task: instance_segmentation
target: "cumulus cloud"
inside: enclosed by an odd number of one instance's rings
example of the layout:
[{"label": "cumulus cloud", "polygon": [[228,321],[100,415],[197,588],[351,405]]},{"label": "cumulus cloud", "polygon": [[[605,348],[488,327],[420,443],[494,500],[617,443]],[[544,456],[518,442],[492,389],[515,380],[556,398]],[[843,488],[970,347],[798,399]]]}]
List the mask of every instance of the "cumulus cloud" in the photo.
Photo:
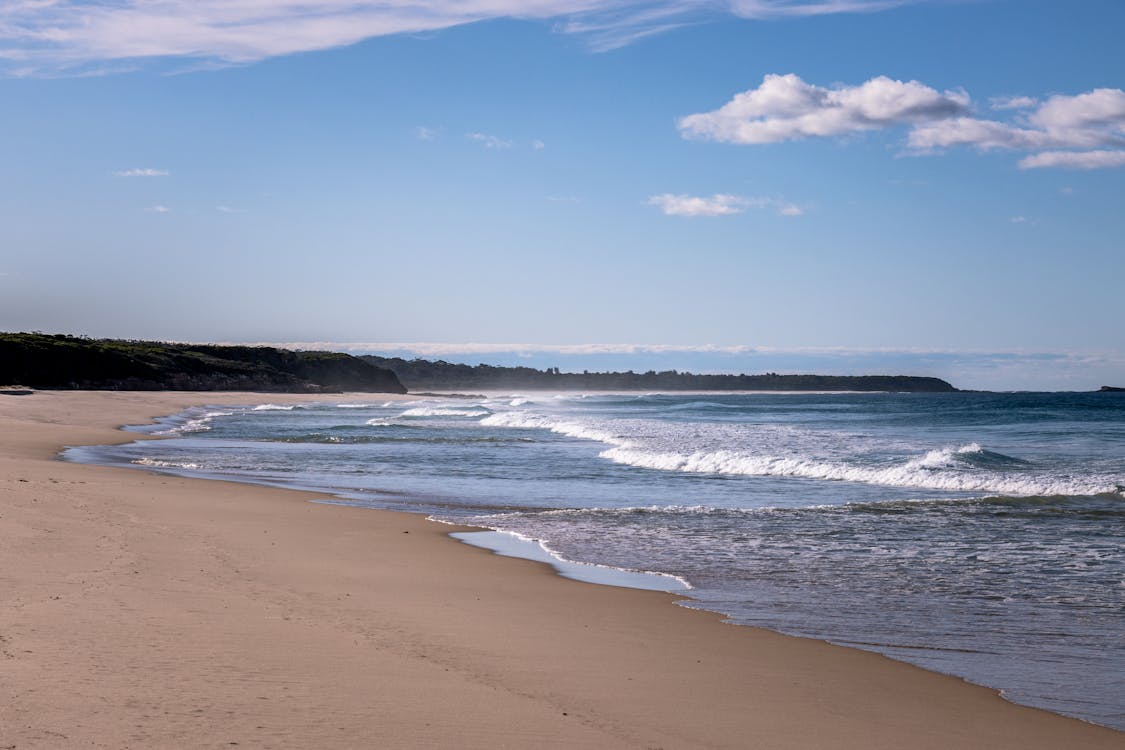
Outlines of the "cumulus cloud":
[{"label": "cumulus cloud", "polygon": [[948,117],[967,111],[970,97],[963,91],[939,91],[915,81],[902,82],[885,76],[873,78],[858,86],[830,88],[809,84],[794,74],[766,75],[759,87],[735,95],[731,101],[714,111],[689,115],[680,119],[678,125],[683,137],[705,140],[746,144],[763,144],[813,137],[835,136]]},{"label": "cumulus cloud", "polygon": [[1125,131],[1125,91],[1118,89],[1101,88],[1075,96],[1056,95],[1051,97],[1039,107],[1029,118],[1032,122],[1049,131],[1066,132],[1090,129],[1109,128],[1120,133]]},{"label": "cumulus cloud", "polygon": [[743,144],[765,144],[814,137],[838,136],[908,125],[907,154],[926,154],[957,147],[970,147],[981,151],[1008,150],[1035,152],[1018,163],[1021,168],[1059,167],[1092,169],[1123,166],[1121,149],[1125,147],[1125,90],[1102,88],[1075,95],[1055,95],[1043,100],[1025,96],[992,98],[991,109],[1013,111],[1009,120],[983,119],[973,115],[971,97],[963,90],[938,90],[916,81],[903,82],[882,75],[858,85],[829,88],[808,83],[794,74],[766,76],[757,88],[744,91],[716,110],[685,116],[677,124],[684,138]]},{"label": "cumulus cloud", "polygon": [[1099,89],[1074,96],[1055,95],[1041,103],[1033,102],[1033,109],[1014,123],[963,117],[952,118],[915,127],[909,138],[909,147],[922,151],[959,146],[971,146],[982,150],[1001,149],[1026,150],[1061,149],[1091,149],[1114,145],[1125,145],[1125,92],[1119,89]]},{"label": "cumulus cloud", "polygon": [[167,176],[171,173],[165,170],[149,168],[134,168],[130,169],[117,171],[112,174],[118,177],[154,177]]},{"label": "cumulus cloud", "polygon": [[646,204],[658,207],[665,215],[689,217],[712,217],[739,214],[753,208],[774,207],[779,214],[786,216],[799,216],[804,212],[799,206],[772,198],[750,197],[728,194],[716,194],[709,196],[694,196],[683,194],[659,194],[649,198]]},{"label": "cumulus cloud", "polygon": [[490,19],[551,20],[561,32],[584,35],[594,49],[609,49],[689,23],[696,23],[728,15],[751,19],[769,19],[843,13],[873,12],[923,0],[732,0],[718,4],[710,0],[319,0],[315,3],[297,0],[17,0],[0,3],[0,58],[10,61],[9,73],[29,75],[46,72],[89,70],[91,65],[108,72],[122,69],[121,62],[158,58],[185,58],[230,64],[251,62],[279,55],[333,48],[392,34],[430,32]]}]

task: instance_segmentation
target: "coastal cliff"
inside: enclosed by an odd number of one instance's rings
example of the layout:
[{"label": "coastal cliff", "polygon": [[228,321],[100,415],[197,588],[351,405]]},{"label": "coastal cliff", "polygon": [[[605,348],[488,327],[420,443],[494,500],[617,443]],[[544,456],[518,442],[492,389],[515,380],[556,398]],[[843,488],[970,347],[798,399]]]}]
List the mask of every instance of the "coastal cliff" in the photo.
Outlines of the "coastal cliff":
[{"label": "coastal cliff", "polygon": [[525,367],[499,367],[482,364],[476,366],[419,359],[409,360],[364,354],[361,359],[393,371],[410,391],[479,389],[600,390],[662,390],[666,391],[717,390],[774,391],[832,391],[955,392],[956,388],[939,378],[892,375],[846,376],[770,373],[755,375],[706,375],[674,371],[579,373],[565,373],[556,368],[541,370]]},{"label": "coastal cliff", "polygon": [[0,333],[0,384],[14,384],[45,389],[182,390],[217,391],[328,392],[351,391],[405,393],[405,389],[394,373],[373,363],[343,353],[316,351],[293,351],[269,347],[202,345],[87,338],[33,333]]}]

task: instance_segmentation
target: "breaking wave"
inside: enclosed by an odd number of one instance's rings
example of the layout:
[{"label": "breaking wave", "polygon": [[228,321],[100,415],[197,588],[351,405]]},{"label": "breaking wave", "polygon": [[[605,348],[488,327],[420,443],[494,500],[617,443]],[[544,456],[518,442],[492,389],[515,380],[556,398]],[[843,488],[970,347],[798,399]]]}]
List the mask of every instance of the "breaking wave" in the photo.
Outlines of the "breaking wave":
[{"label": "breaking wave", "polygon": [[463,409],[451,408],[417,407],[405,411],[398,416],[406,418],[443,417],[481,417],[492,414],[492,412],[482,407],[476,408],[467,408]]},{"label": "breaking wave", "polygon": [[931,450],[915,458],[868,464],[824,460],[808,455],[774,456],[732,449],[683,451],[659,450],[632,436],[623,435],[577,421],[561,420],[532,412],[514,411],[495,414],[481,420],[482,425],[526,429],[542,429],[571,437],[596,441],[611,445],[599,456],[619,464],[662,471],[718,475],[788,477],[873,484],[896,487],[991,493],[1018,496],[1089,495],[1122,493],[1121,485],[1109,480],[1098,482],[1097,478],[1035,473],[1027,461],[985,449],[977,443]]}]

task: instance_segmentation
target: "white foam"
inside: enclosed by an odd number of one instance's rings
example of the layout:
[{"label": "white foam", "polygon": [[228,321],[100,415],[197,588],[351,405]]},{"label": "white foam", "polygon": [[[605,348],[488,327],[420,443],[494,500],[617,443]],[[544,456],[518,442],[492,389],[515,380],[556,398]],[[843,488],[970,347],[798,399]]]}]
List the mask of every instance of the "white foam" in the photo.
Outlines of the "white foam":
[{"label": "white foam", "polygon": [[[527,411],[497,413],[480,421],[482,425],[527,429],[542,429],[571,437],[593,440],[611,446],[599,456],[620,464],[663,471],[727,475],[789,477],[865,483],[897,487],[994,493],[1015,496],[1107,494],[1120,491],[1114,481],[1099,482],[1097,478],[1022,472],[993,471],[966,466],[959,458],[988,452],[977,443],[931,450],[918,457],[881,465],[864,465],[813,457],[809,450],[840,453],[843,446],[823,444],[811,446],[800,443],[785,446],[793,455],[781,456],[767,453],[775,439],[782,435],[765,426],[752,427],[771,439],[757,441],[751,450],[713,449],[677,450],[681,445],[689,448],[699,437],[691,433],[697,426],[659,424],[622,420],[610,423],[620,431],[611,433],[604,425],[565,420]],[[714,437],[719,435],[711,424],[705,427]],[[794,432],[789,426],[784,433]]]},{"label": "white foam", "polygon": [[158,436],[172,436],[190,433],[209,431],[211,427],[210,423],[215,417],[232,415],[235,412],[225,411],[216,411],[212,412],[207,412],[196,417],[189,419],[182,424],[168,429],[154,432],[152,434]]},{"label": "white foam", "polygon": [[699,452],[690,454],[648,451],[619,447],[605,450],[599,455],[617,463],[658,470],[731,475],[795,477],[876,484],[889,486],[944,490],[990,492],[1013,496],[1088,495],[1114,492],[1116,487],[1062,477],[1035,475],[1013,475],[989,471],[964,471],[951,468],[952,455],[965,449],[944,449],[932,451],[921,457],[897,464],[882,467],[858,466],[799,457],[754,456],[732,451]]},{"label": "white foam", "polygon": [[401,417],[435,417],[448,416],[469,417],[486,416],[492,413],[488,410],[483,408],[473,408],[461,409],[449,408],[419,407],[406,410],[399,415]]},{"label": "white foam", "polygon": [[618,442],[618,438],[611,433],[595,427],[577,422],[558,421],[539,414],[521,411],[498,413],[481,420],[480,424],[487,426],[495,426],[522,429],[544,429],[555,433],[577,438],[612,444]]},{"label": "white foam", "polygon": [[541,540],[508,530],[492,530],[494,531],[458,532],[449,535],[467,544],[488,549],[500,555],[523,558],[551,564],[562,576],[583,582],[669,592],[680,592],[692,589],[691,584],[684,578],[660,572],[630,569],[570,560],[557,553]]},{"label": "white foam", "polygon": [[255,406],[252,410],[255,411],[290,411],[296,408],[296,405],[281,405],[268,403]]},{"label": "white foam", "polygon": [[[347,409],[372,408],[376,405],[367,403],[345,403],[343,404],[336,404],[336,408]],[[388,402],[389,404],[393,402]]]},{"label": "white foam", "polygon": [[141,458],[130,461],[131,464],[155,468],[188,469],[200,469],[198,464],[186,462],[175,462],[165,461],[147,458]]}]

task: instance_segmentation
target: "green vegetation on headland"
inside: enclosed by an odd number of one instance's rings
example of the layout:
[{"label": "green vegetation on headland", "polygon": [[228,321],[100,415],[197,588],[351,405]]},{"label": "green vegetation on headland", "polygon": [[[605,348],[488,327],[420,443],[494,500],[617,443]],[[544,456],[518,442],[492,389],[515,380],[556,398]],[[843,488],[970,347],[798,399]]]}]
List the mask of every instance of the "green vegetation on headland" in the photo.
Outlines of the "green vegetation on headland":
[{"label": "green vegetation on headland", "polygon": [[33,333],[0,333],[0,383],[47,389],[180,390],[220,390],[286,392],[332,392],[351,391],[405,393],[405,389],[392,371],[348,354],[318,351],[292,351],[268,347],[203,345],[100,339]]},{"label": "green vegetation on headland", "polygon": [[362,359],[393,371],[409,390],[487,390],[508,389],[571,390],[645,390],[650,391],[721,390],[776,391],[883,391],[906,392],[953,392],[958,390],[944,380],[931,377],[881,375],[865,376],[787,375],[772,373],[757,375],[703,375],[676,371],[646,372],[563,373],[557,368],[542,370],[525,367],[499,367],[481,364],[476,366],[418,359],[388,358],[363,354]]}]

